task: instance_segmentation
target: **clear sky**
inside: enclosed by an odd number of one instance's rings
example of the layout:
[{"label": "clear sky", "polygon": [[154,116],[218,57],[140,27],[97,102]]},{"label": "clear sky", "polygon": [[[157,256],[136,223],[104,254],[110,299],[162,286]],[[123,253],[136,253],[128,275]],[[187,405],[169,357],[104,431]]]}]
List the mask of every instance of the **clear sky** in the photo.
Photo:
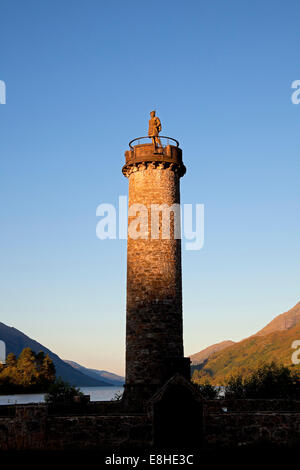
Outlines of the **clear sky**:
[{"label": "clear sky", "polygon": [[119,196],[127,194],[128,184],[120,172],[129,139],[146,134],[149,111],[155,106],[163,125],[163,134],[178,138],[183,149],[187,173],[181,183],[182,203],[205,203],[205,244],[202,251],[183,251],[184,323],[185,354],[194,353],[211,344],[226,339],[239,340],[261,328],[276,315],[288,309],[300,300],[299,283],[300,277],[299,156],[300,107],[291,103],[291,83],[300,78],[299,51],[299,0],[186,0],[139,1],[65,0],[1,0],[0,77],[7,85],[7,104],[0,105],[1,203],[0,259],[0,321],[17,328],[50,348],[63,357],[90,366],[122,373],[124,369],[126,241],[96,239],[96,207],[103,202],[116,204]]}]

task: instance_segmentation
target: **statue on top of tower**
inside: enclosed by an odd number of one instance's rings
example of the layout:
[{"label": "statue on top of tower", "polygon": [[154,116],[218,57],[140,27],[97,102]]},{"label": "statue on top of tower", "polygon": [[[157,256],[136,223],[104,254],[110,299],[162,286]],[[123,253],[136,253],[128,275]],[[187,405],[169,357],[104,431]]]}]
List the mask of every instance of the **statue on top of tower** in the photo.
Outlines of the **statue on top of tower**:
[{"label": "statue on top of tower", "polygon": [[155,148],[158,146],[162,147],[161,146],[161,142],[159,138],[159,132],[161,131],[162,127],[160,119],[156,116],[156,112],[151,110],[150,115],[151,117],[149,121],[149,125],[148,136],[151,137],[153,143]]}]

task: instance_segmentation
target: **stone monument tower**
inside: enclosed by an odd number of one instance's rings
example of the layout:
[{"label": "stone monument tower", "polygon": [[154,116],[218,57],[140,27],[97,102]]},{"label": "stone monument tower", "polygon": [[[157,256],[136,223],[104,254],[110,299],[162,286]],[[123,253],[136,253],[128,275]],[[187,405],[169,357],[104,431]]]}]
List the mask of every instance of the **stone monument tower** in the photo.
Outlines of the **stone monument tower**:
[{"label": "stone monument tower", "polygon": [[[185,174],[186,169],[182,161],[182,152],[177,141],[171,138],[160,136],[161,122],[152,110],[149,125],[148,137],[141,137],[130,142],[130,149],[125,152],[126,162],[121,172],[129,179],[129,203],[127,257],[127,308],[126,331],[126,376],[124,400],[137,403],[145,402],[169,379],[177,373],[190,380],[190,359],[183,356],[181,249],[180,230],[180,217],[178,211],[180,200],[180,178]],[[143,219],[139,226],[139,231],[132,233],[131,224],[136,228],[136,218],[142,215]],[[167,222],[171,223],[169,233],[167,229]]]}]

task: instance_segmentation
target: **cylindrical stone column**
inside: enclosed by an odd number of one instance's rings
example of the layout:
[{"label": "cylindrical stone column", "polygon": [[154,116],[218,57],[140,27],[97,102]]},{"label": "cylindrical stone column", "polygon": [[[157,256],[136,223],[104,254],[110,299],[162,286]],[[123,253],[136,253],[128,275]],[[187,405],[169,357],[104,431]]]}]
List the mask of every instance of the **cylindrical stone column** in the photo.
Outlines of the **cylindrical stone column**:
[{"label": "cylindrical stone column", "polygon": [[[180,214],[178,210],[180,202],[180,178],[185,173],[181,149],[170,145],[157,152],[152,144],[136,145],[133,150],[126,152],[126,163],[122,171],[129,180],[129,204],[127,258],[127,307],[126,330],[126,380],[124,397],[142,401],[148,398],[173,375],[177,372],[189,377],[189,360],[183,358],[182,301],[181,250],[180,229]],[[137,225],[137,217],[144,216],[142,224]],[[170,222],[169,237],[167,227]]]}]

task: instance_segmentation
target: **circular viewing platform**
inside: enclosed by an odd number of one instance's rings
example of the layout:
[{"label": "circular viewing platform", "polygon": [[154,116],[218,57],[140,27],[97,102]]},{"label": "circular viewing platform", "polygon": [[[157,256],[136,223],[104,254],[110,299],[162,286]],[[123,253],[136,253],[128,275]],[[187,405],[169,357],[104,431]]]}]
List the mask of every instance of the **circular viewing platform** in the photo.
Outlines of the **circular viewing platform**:
[{"label": "circular viewing platform", "polygon": [[139,137],[129,142],[130,150],[125,151],[125,160],[126,162],[122,170],[124,176],[130,166],[140,163],[152,162],[173,164],[179,167],[181,177],[186,173],[186,169],[182,161],[182,151],[179,146],[179,142],[175,139],[164,136],[156,136],[156,146],[152,141],[152,137]]},{"label": "circular viewing platform", "polygon": [[[176,144],[176,147],[179,147],[179,142],[175,139],[170,137],[162,136],[157,136],[159,139],[163,148],[168,146]],[[133,150],[135,146],[140,145],[141,141],[144,140],[152,140],[152,138],[148,136],[143,136],[145,137],[139,137],[134,139],[129,142],[129,146],[131,150]],[[135,142],[137,143],[133,146],[132,144],[134,143]],[[145,141],[144,144],[146,143]]]}]

